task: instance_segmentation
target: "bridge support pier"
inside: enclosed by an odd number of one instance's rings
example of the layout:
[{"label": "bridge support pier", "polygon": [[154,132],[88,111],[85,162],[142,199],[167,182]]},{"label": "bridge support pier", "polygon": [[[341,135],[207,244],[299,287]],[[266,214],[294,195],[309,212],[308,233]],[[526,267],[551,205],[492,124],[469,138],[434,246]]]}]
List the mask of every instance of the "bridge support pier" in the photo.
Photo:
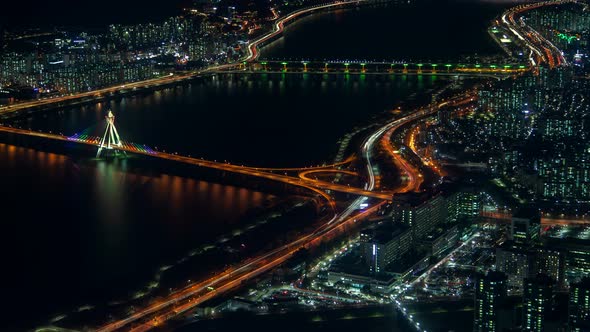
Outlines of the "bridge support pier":
[{"label": "bridge support pier", "polygon": [[96,157],[100,157],[101,154],[104,149],[111,150],[122,146],[120,138],[114,123],[115,117],[110,110],[105,118],[106,120],[106,127],[105,132],[100,142]]}]

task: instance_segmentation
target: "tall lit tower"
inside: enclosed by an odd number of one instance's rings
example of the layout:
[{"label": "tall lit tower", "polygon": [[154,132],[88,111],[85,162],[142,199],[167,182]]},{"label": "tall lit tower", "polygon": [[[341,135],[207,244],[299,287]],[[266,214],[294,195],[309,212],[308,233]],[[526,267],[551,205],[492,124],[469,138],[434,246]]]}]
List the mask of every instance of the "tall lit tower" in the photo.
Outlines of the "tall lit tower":
[{"label": "tall lit tower", "polygon": [[103,149],[111,150],[115,147],[120,147],[122,146],[120,138],[117,131],[114,123],[115,117],[110,110],[105,118],[106,120],[106,129],[104,134],[100,142],[99,148],[97,152],[97,157],[99,157]]}]

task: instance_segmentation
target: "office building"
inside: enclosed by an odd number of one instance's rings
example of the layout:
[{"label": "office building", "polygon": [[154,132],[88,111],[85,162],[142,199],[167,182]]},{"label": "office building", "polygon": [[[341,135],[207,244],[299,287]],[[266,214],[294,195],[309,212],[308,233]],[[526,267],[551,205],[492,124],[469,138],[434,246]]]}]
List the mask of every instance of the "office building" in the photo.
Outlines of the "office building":
[{"label": "office building", "polygon": [[394,221],[408,225],[410,227],[414,240],[418,240],[422,239],[432,232],[438,225],[443,223],[446,219],[446,204],[444,199],[441,194],[431,197],[425,196],[428,194],[412,193],[407,193],[403,194],[396,194],[393,198],[393,212],[392,216]]},{"label": "office building", "polygon": [[423,241],[432,256],[439,257],[449,250],[451,248],[456,245],[459,239],[459,230],[457,224],[448,228],[438,228],[434,231],[427,235]]},{"label": "office building", "polygon": [[473,220],[479,216],[482,208],[482,193],[472,188],[462,188],[446,197],[447,209],[448,213],[447,217],[447,221],[452,223],[463,220]]},{"label": "office building", "polygon": [[542,274],[546,275],[555,281],[557,287],[563,287],[565,283],[565,256],[563,251],[556,249],[545,247],[537,247],[535,250],[535,262],[534,267],[531,272],[531,274]]},{"label": "office building", "polygon": [[535,256],[533,251],[511,241],[507,241],[501,246],[496,249],[496,269],[501,272],[505,273],[507,276],[507,284],[509,288],[515,292],[520,293],[523,288],[523,280],[531,275],[531,272],[534,266],[534,262]]},{"label": "office building", "polygon": [[385,272],[385,267],[392,263],[408,252],[412,244],[412,236],[411,231],[407,225],[403,224],[395,224],[387,223],[373,230],[371,235],[364,231],[361,235],[362,248],[364,260],[368,267],[370,272],[377,274]]},{"label": "office building", "polygon": [[548,317],[553,309],[555,299],[554,290],[555,281],[546,275],[541,274],[534,277],[524,279],[523,304],[523,331],[541,332],[545,331],[546,321]]},{"label": "office building", "polygon": [[569,300],[569,331],[574,332],[590,331],[590,278],[583,278],[580,282],[570,284]]},{"label": "office building", "polygon": [[489,271],[487,275],[483,276],[478,276],[475,286],[475,299],[474,322],[474,332],[492,332],[499,331],[498,326],[499,317],[498,310],[501,306],[501,302],[507,297],[507,278],[504,273],[496,271]]},{"label": "office building", "polygon": [[510,238],[512,240],[517,244],[526,245],[531,245],[538,240],[540,232],[540,213],[537,209],[531,208],[522,208],[514,214],[511,221]]}]

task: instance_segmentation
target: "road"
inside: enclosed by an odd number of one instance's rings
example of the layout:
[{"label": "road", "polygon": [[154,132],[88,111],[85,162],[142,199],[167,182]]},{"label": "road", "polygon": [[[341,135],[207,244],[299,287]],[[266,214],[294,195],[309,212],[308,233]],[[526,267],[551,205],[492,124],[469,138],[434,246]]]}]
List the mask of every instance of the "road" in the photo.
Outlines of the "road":
[{"label": "road", "polygon": [[551,6],[569,3],[578,3],[578,0],[560,0],[558,1],[545,1],[529,4],[523,4],[512,8],[505,12],[501,17],[502,24],[517,37],[520,42],[524,43],[529,50],[529,60],[532,66],[537,67],[542,63],[548,64],[550,68],[568,64],[560,50],[549,41],[533,29],[526,25],[521,16],[517,21],[515,17],[522,14],[527,11],[546,6]]},{"label": "road", "polygon": [[[387,123],[375,131],[365,142],[363,146],[362,152],[365,159],[370,160],[374,144],[379,141],[382,149],[388,153],[394,164],[408,176],[403,187],[396,189],[397,193],[413,191],[418,191],[423,177],[419,170],[403,159],[399,152],[393,148],[391,136],[401,127],[409,123],[433,114],[443,107],[460,105],[474,100],[475,95],[469,92],[463,94],[437,104],[422,108],[406,116]],[[373,182],[375,178],[374,174],[375,170],[373,166],[369,164],[366,170]],[[374,187],[376,183],[370,182],[370,188]]]},{"label": "road", "polygon": [[336,175],[337,174],[344,174],[353,176],[358,177],[359,173],[352,171],[341,169],[329,168],[325,168],[327,169],[312,169],[303,171],[298,174],[299,177],[306,180],[311,180],[313,179],[308,176],[311,174],[317,174],[321,175],[332,174]]},{"label": "road", "polygon": [[[399,152],[394,150],[392,142],[392,136],[404,123],[397,123],[387,130],[382,137],[380,144],[383,149],[387,152],[397,168],[405,173],[407,177],[404,186],[400,190],[401,193],[419,191],[421,185],[423,181],[423,176],[417,168],[402,158]],[[434,112],[435,108],[431,111]]]},{"label": "road", "polygon": [[257,39],[248,43],[248,55],[237,62],[211,66],[204,69],[181,74],[170,74],[166,76],[135,82],[127,83],[115,86],[93,90],[91,91],[29,101],[4,106],[0,106],[0,117],[35,107],[40,107],[54,104],[70,102],[82,99],[95,99],[99,100],[109,95],[125,90],[131,90],[149,88],[176,83],[205,74],[221,71],[238,66],[240,63],[254,61],[259,55],[258,49],[260,44],[282,33],[286,23],[310,12],[323,9],[343,6],[354,3],[360,3],[368,0],[356,0],[354,1],[338,1],[328,4],[310,7],[299,10],[279,19],[274,23],[272,31],[269,32]]},{"label": "road", "polygon": [[[378,203],[356,214],[353,214],[366,199],[366,197],[358,197],[344,211],[319,227],[311,234],[305,235],[294,241],[270,252],[244,262],[242,265],[206,280],[194,284],[169,296],[165,299],[138,311],[128,317],[108,324],[96,330],[100,332],[108,332],[126,328],[130,331],[146,331],[165,322],[170,319],[183,313],[210,299],[237,287],[246,281],[272,269],[287,261],[297,250],[318,244],[322,239],[326,238],[363,218],[371,215],[379,209],[386,201]],[[380,141],[384,133],[394,127],[402,125],[433,112],[420,109],[414,113],[393,121],[383,127],[379,128],[364,141],[362,150],[368,173],[366,191],[370,192],[376,188],[372,152]],[[442,103],[436,106],[441,107],[448,103]],[[187,158],[185,157],[175,156],[175,158]],[[132,323],[136,324],[132,327],[128,327]]]},{"label": "road", "polygon": [[[585,226],[590,225],[590,220],[584,216],[574,215],[562,215],[558,214],[552,215],[548,213],[541,212],[542,216],[540,222],[542,226]],[[508,212],[482,212],[480,215],[488,220],[494,220],[498,222],[505,223],[510,223],[512,219],[512,213]]]},{"label": "road", "polygon": [[249,167],[260,171],[285,171],[289,172],[294,171],[302,171],[313,170],[332,169],[346,165],[352,163],[356,159],[354,155],[352,155],[342,161],[329,164],[324,164],[315,166],[303,167],[287,167],[283,168],[269,167]]},{"label": "road", "polygon": [[251,42],[248,46],[248,54],[245,61],[250,62],[256,60],[259,56],[259,52],[258,50],[260,45],[283,33],[285,24],[299,17],[314,11],[330,8],[334,8],[356,3],[361,3],[369,0],[354,0],[352,1],[337,1],[328,4],[318,5],[297,10],[279,19],[274,23],[272,31]]},{"label": "road", "polygon": [[[375,172],[376,167],[372,158],[377,143],[382,143],[384,135],[412,121],[431,114],[441,107],[471,98],[467,95],[423,109],[418,110],[399,119],[394,120],[379,128],[362,143],[362,157],[366,163],[367,181],[365,189],[355,188],[307,178],[305,176],[310,170],[305,170],[301,178],[266,172],[255,168],[215,162],[151,150],[141,145],[126,143],[116,149],[128,152],[164,159],[274,180],[310,189],[322,196],[334,207],[333,198],[322,190],[332,190],[355,194],[361,196],[353,201],[346,209],[308,234],[269,252],[250,259],[236,266],[208,279],[194,283],[181,290],[174,293],[159,301],[139,310],[127,317],[111,323],[97,329],[102,332],[124,329],[132,331],[143,331],[148,330],[204,302],[239,286],[244,282],[262,274],[284,263],[299,249],[318,245],[323,239],[330,238],[347,227],[366,217],[371,215],[391,199],[394,192],[383,193],[374,191],[376,187]],[[48,133],[44,133],[9,127],[0,127],[0,132],[30,136],[61,141],[73,142],[97,147],[96,139],[86,140]],[[360,212],[356,212],[368,196],[383,200]],[[404,191],[408,187],[401,187],[397,192]]]},{"label": "road", "polygon": [[[119,147],[115,147],[116,150],[148,156],[150,157],[179,162],[187,164],[240,174],[262,178],[300,187],[304,187],[312,190],[331,200],[331,197],[319,189],[370,197],[386,200],[390,200],[392,196],[392,192],[376,192],[339,184],[332,183],[319,180],[308,179],[269,172],[250,167],[212,161],[152,150],[140,145],[124,143]],[[11,127],[0,126],[0,132],[43,138],[54,140],[72,142],[99,147],[95,140],[90,141],[81,139],[77,139],[56,134],[39,132]]]},{"label": "road", "polygon": [[148,322],[143,322],[128,330],[133,331],[146,331],[212,298],[224,293],[241,285],[243,281],[249,280],[286,262],[297,250],[317,244],[323,238],[377,211],[384,203],[379,203],[354,216],[345,218],[338,222],[325,224],[319,227],[312,233],[304,236],[271,252],[252,259],[239,267],[225,272],[209,279],[192,285],[167,297],[165,300],[155,303],[144,309],[140,310],[128,317],[111,323],[97,329],[98,332],[107,332],[114,331],[127,326],[131,323],[147,316],[151,317]]},{"label": "road", "polygon": [[[375,172],[377,166],[373,164],[372,157],[377,143],[389,153],[396,163],[409,176],[406,184],[395,192],[411,191],[419,189],[419,171],[410,165],[397,153],[391,148],[391,135],[404,124],[431,114],[448,103],[442,103],[433,107],[422,109],[409,115],[386,124],[369,136],[362,146],[362,156],[365,161],[368,181],[365,190],[312,179],[305,177],[295,177],[272,173],[272,169],[261,169],[221,163],[145,149],[140,146],[125,144],[118,150],[205,167],[273,180],[313,190],[333,205],[333,198],[322,190],[329,190],[359,195],[344,211],[312,232],[269,252],[258,256],[208,279],[190,285],[182,290],[176,292],[159,301],[137,311],[129,316],[101,327],[96,331],[107,332],[125,328],[134,331],[145,331],[185,312],[210,299],[240,286],[244,282],[262,274],[284,263],[298,250],[315,244],[344,228],[377,211],[385,202],[378,203],[355,215],[353,213],[367,197],[371,197],[384,200],[391,200],[393,192],[374,192],[376,187]],[[213,67],[200,71],[179,75],[174,75],[78,94],[28,102],[0,108],[0,116],[25,109],[86,98],[101,98],[105,95],[127,89],[148,88],[154,86],[169,84],[209,72],[229,68],[236,64],[227,64]],[[560,53],[556,53],[555,48],[538,34],[517,24],[513,16],[520,12],[516,11],[503,16],[512,32],[525,35],[532,58],[536,53],[537,61],[546,61],[551,67],[564,63]],[[257,46],[283,32],[285,23],[311,11],[353,3],[361,1],[349,1],[324,5],[298,11],[278,20],[275,24],[273,31],[249,44],[246,61],[254,61],[259,55]],[[64,141],[74,142],[95,146],[96,142],[77,140],[54,134],[40,133],[8,127],[0,127],[0,131]]]}]

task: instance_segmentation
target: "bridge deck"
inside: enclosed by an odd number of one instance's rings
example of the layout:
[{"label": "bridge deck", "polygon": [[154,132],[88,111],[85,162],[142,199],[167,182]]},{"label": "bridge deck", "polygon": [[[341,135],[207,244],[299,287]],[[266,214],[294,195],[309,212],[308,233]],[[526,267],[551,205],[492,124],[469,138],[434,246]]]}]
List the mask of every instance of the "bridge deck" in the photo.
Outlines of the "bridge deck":
[{"label": "bridge deck", "polygon": [[[193,165],[257,177],[263,178],[296,186],[321,189],[370,197],[387,200],[391,200],[393,194],[386,192],[374,192],[347,186],[318,180],[308,179],[272,173],[255,168],[216,162],[207,160],[156,151],[149,149],[143,149],[139,146],[131,144],[123,144],[123,146],[116,148],[117,150],[144,155],[156,158],[180,162]],[[98,147],[98,143],[94,140],[90,141],[49,133],[45,133],[22,129],[3,126],[0,126],[0,132],[36,137],[54,140],[71,142]]]}]

